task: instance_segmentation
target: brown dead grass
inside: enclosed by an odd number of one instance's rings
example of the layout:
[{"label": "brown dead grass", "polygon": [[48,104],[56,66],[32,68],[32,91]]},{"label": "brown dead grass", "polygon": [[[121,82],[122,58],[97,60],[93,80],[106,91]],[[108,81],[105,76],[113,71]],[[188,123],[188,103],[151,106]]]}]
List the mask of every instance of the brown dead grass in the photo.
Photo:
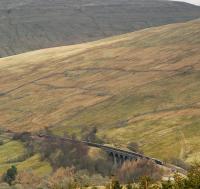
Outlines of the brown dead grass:
[{"label": "brown dead grass", "polygon": [[99,129],[98,135],[111,143],[124,146],[131,141],[139,141],[145,153],[162,158],[169,158],[175,156],[179,156],[181,148],[180,143],[176,143],[177,138],[182,141],[179,130],[183,132],[191,151],[184,155],[186,159],[200,149],[195,140],[200,136],[198,122],[200,122],[199,114],[200,90],[200,20],[186,23],[170,25],[148,29],[95,42],[78,45],[42,50],[0,59],[0,126],[15,131],[37,131],[50,126],[55,133],[60,134],[66,131],[81,135],[94,125]]}]

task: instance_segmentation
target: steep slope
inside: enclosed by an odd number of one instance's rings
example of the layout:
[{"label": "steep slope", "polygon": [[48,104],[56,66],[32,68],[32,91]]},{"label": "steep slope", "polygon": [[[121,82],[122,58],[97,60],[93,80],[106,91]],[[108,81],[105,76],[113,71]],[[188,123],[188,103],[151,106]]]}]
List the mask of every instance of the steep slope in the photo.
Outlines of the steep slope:
[{"label": "steep slope", "polygon": [[0,57],[3,57],[33,50],[83,42],[99,39],[108,36],[130,32],[144,28],[178,22],[188,21],[200,17],[200,7],[185,3],[160,0],[0,0]]},{"label": "steep slope", "polygon": [[78,45],[42,50],[0,59],[0,127],[17,131],[37,131],[49,126],[56,133],[61,135],[66,131],[82,135],[90,128],[94,126],[98,127],[98,135],[109,143],[124,146],[131,141],[137,141],[147,155],[163,158],[178,157],[188,161],[199,157],[200,151],[200,75],[200,21],[196,20],[188,23],[168,25],[160,27],[148,29],[95,42]]}]

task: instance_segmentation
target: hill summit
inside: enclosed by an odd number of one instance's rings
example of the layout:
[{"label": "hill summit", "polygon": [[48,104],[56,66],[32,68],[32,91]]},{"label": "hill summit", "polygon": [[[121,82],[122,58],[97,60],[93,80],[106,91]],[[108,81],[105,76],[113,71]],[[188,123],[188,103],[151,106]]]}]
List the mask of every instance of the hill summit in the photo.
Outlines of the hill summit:
[{"label": "hill summit", "polygon": [[33,50],[71,44],[81,43],[104,38],[110,36],[122,34],[149,27],[162,25],[171,23],[182,22],[198,18],[200,17],[200,7],[181,2],[176,2],[161,0],[0,0],[0,58]]}]

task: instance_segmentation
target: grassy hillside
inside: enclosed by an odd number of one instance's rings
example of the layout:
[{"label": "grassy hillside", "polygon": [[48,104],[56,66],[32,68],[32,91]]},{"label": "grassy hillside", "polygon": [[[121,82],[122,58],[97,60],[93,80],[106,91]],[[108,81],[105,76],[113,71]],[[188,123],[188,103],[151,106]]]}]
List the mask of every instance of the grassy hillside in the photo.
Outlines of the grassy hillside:
[{"label": "grassy hillside", "polygon": [[184,22],[190,20],[195,19],[200,17],[200,7],[192,5],[187,3],[162,0],[55,0],[0,0],[0,57],[3,57],[33,50],[71,44],[86,42],[104,38],[110,36],[126,33],[153,26],[158,26],[171,23]]},{"label": "grassy hillside", "polygon": [[[19,171],[25,171],[23,170],[29,171],[33,171],[31,172],[35,173],[40,176],[43,176],[51,172],[53,170],[52,169],[49,163],[44,161],[41,161],[40,155],[39,154],[35,154],[34,156],[28,158],[24,158],[26,157],[26,149],[23,144],[17,141],[13,141],[9,140],[2,145],[0,147],[0,176],[5,173],[7,169],[11,167],[11,165],[16,165]],[[2,137],[1,135],[0,138]]]},{"label": "grassy hillside", "polygon": [[196,20],[188,23],[169,25],[144,30],[91,43],[36,51],[15,56],[0,59],[0,127],[17,131],[37,131],[47,127],[57,134],[61,135],[65,132],[74,133],[81,136],[90,128],[94,126],[98,127],[98,135],[109,143],[125,147],[129,141],[137,141],[146,154],[162,159],[176,157],[189,161],[200,157],[200,64],[200,21]]}]

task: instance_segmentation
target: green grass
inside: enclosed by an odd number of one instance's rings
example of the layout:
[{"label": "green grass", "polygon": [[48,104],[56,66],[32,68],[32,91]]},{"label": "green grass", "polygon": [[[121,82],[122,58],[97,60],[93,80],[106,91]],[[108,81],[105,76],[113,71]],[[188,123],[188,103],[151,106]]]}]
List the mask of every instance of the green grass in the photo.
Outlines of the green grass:
[{"label": "green grass", "polygon": [[40,160],[40,156],[37,154],[24,161],[20,162],[13,163],[9,163],[1,164],[0,169],[0,175],[6,172],[7,169],[11,167],[11,165],[15,165],[16,166],[18,171],[30,171],[34,173],[38,176],[42,176],[40,177],[50,174],[52,171],[52,169],[49,163],[44,161],[42,161]]},{"label": "green grass", "polygon": [[23,170],[31,171],[38,175],[39,176],[43,176],[48,174],[51,173],[52,169],[49,163],[44,161],[42,161],[40,160],[40,156],[41,155],[37,154],[27,159],[22,159],[26,153],[26,150],[21,142],[15,141],[10,141],[0,146],[0,175],[1,175],[6,172],[7,169],[11,167],[11,165],[16,165],[18,171],[25,171]]},{"label": "green grass", "polygon": [[5,144],[0,146],[0,164],[4,164],[3,163],[14,161],[13,162],[17,159],[21,157],[25,154],[26,151],[22,143],[15,141],[10,141],[6,143]]},{"label": "green grass", "polygon": [[41,155],[37,154],[35,155],[23,162],[18,164],[17,167],[20,170],[26,170],[33,171],[36,175],[41,176],[47,175],[47,174],[51,173],[52,169],[49,163],[45,161],[41,161],[40,158],[40,156]]}]

